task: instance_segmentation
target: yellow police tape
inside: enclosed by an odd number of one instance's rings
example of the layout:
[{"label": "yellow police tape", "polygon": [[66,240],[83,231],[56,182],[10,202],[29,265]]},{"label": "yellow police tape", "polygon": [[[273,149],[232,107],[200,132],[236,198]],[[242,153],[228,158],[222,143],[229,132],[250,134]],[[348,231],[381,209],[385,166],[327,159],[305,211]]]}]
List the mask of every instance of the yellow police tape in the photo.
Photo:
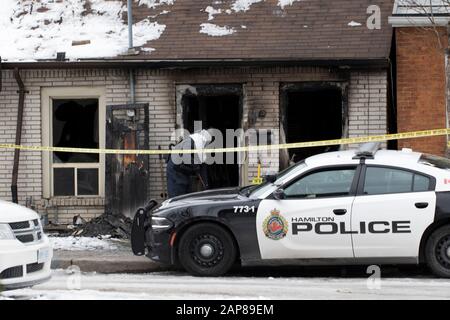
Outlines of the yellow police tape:
[{"label": "yellow police tape", "polygon": [[17,149],[27,151],[62,152],[79,153],[112,154],[125,154],[162,155],[177,154],[210,153],[250,152],[286,149],[291,149],[322,146],[345,145],[372,142],[395,140],[400,140],[416,138],[450,135],[450,129],[436,129],[434,130],[429,130],[382,135],[358,137],[317,141],[267,145],[261,145],[227,148],[208,148],[201,150],[135,150],[113,149],[103,149],[59,147],[4,144],[0,144],[0,149]]}]

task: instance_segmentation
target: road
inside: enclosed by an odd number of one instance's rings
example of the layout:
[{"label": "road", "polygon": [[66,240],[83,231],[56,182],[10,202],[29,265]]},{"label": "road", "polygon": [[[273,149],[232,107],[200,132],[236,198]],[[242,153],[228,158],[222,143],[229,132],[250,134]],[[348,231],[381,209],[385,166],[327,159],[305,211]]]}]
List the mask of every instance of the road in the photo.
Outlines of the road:
[{"label": "road", "polygon": [[51,281],[34,287],[30,289],[22,289],[0,293],[0,299],[89,299],[200,299],[352,299],[450,299],[450,280],[438,279],[426,274],[406,276],[400,273],[396,273],[383,277],[379,281],[368,279],[364,272],[360,270],[344,274],[340,270],[330,270],[300,272],[284,271],[274,273],[266,271],[250,270],[236,272],[229,276],[218,278],[200,278],[192,277],[180,272],[163,272],[148,274],[118,274],[74,273],[68,274],[68,270],[55,270]]}]

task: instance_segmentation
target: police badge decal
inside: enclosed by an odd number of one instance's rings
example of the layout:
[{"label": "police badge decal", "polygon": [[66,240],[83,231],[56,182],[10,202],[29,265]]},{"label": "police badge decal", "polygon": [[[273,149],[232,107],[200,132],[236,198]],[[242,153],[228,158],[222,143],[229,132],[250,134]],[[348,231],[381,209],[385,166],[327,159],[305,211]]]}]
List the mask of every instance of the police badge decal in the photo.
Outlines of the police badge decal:
[{"label": "police badge decal", "polygon": [[282,216],[278,210],[275,209],[271,211],[269,216],[264,220],[263,225],[263,231],[266,236],[270,239],[274,240],[278,240],[282,239],[287,235],[288,231],[288,223],[286,219]]}]

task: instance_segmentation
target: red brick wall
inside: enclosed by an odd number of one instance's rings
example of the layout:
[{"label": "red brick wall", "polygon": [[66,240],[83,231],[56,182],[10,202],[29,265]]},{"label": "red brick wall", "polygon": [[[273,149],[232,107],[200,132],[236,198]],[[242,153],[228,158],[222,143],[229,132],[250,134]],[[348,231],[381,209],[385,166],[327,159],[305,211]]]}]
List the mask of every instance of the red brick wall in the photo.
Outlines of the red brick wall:
[{"label": "red brick wall", "polygon": [[[442,128],[446,128],[445,62],[444,50],[440,48],[438,38],[434,30],[428,30],[416,28],[397,28],[396,33],[397,63],[397,123],[399,132]],[[446,151],[446,137],[435,137],[400,141],[399,148],[407,147],[419,151],[443,155]],[[442,47],[447,45],[446,36],[442,33],[441,40]],[[445,32],[442,28],[441,33]]]}]

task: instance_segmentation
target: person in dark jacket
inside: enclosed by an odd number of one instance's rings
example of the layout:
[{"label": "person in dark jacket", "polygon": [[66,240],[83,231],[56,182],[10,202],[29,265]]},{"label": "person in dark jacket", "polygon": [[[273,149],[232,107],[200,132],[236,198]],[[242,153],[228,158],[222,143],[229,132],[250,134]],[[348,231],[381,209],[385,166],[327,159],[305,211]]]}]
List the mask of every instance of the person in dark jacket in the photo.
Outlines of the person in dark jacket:
[{"label": "person in dark jacket", "polygon": [[[168,160],[166,173],[167,175],[167,183],[168,197],[171,198],[189,193],[191,192],[191,177],[196,176],[200,179],[204,189],[208,189],[208,183],[207,168],[205,163],[206,159],[206,154],[202,152],[189,154],[179,154],[171,155]],[[191,135],[176,145],[172,150],[203,150],[212,140],[212,135],[206,130],[202,130]]]}]

